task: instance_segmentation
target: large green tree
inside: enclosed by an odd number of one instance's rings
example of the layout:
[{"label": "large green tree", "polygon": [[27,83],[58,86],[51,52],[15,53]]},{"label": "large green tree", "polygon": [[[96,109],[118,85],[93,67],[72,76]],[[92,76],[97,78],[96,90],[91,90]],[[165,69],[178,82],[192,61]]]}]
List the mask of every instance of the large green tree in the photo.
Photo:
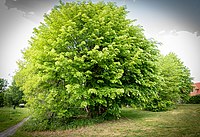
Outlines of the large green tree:
[{"label": "large green tree", "polygon": [[134,21],[126,19],[127,12],[124,7],[118,7],[114,4],[101,2],[94,4],[91,2],[72,2],[67,4],[62,3],[54,8],[51,13],[44,16],[44,22],[38,28],[34,29],[34,34],[31,39],[29,48],[24,51],[24,61],[19,61],[19,70],[15,77],[17,84],[23,89],[27,102],[38,116],[50,118],[54,117],[65,118],[76,116],[77,109],[83,109],[91,116],[103,115],[106,116],[113,115],[118,117],[120,113],[120,108],[122,104],[126,104],[133,103],[137,105],[143,105],[152,97],[156,95],[157,83],[158,77],[156,64],[154,63],[157,59],[158,51],[155,42],[146,39],[140,26],[134,25]]}]

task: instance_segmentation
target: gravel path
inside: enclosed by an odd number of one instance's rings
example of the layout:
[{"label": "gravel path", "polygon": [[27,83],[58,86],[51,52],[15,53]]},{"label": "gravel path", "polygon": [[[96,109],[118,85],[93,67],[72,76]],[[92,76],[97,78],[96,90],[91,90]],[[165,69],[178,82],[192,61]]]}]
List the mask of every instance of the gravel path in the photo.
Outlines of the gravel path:
[{"label": "gravel path", "polygon": [[22,126],[23,123],[29,119],[29,117],[24,119],[21,121],[21,122],[13,126],[2,132],[0,132],[0,137],[7,137],[13,135],[20,126]]}]

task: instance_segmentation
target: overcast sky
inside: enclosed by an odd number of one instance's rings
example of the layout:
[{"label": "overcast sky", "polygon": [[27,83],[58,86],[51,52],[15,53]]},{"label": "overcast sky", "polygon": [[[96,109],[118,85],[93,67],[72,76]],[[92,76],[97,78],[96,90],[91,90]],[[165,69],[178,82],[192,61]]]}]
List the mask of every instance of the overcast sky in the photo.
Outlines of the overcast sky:
[{"label": "overcast sky", "polygon": [[[191,71],[191,75],[194,79],[195,82],[200,81],[200,15],[199,17],[200,9],[200,0],[104,0],[107,1],[112,1],[116,2],[118,6],[126,5],[128,12],[129,10],[128,18],[133,19],[137,19],[137,24],[142,25],[145,31],[145,35],[149,38],[153,38],[163,44],[159,48],[162,54],[166,54],[170,52],[175,52],[178,56]],[[7,79],[10,81],[17,67],[16,61],[22,57],[21,51],[28,46],[28,41],[32,34],[33,28],[38,26],[43,20],[43,14],[49,12],[53,6],[59,3],[59,0],[0,0],[0,77]],[[92,0],[93,2],[97,2],[99,0]],[[69,2],[74,0],[68,0]],[[64,2],[68,1],[64,0]]]}]

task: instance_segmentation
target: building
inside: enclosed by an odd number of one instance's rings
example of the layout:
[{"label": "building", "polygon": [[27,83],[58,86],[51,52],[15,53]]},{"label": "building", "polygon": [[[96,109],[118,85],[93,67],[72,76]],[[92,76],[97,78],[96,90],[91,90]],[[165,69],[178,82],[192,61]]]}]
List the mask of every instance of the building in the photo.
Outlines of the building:
[{"label": "building", "polygon": [[190,92],[190,96],[193,96],[200,95],[200,82],[196,83],[194,83],[193,86],[193,90],[194,91]]}]

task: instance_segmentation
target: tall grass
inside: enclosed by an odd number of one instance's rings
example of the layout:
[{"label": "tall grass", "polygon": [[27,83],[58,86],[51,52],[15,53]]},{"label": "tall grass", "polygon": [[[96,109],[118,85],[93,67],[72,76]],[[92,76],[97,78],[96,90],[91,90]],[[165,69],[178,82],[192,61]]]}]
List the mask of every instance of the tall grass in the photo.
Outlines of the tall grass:
[{"label": "tall grass", "polygon": [[0,108],[0,132],[5,130],[10,127],[13,126],[18,123],[26,117],[28,117],[29,113],[29,110],[26,108],[16,108],[16,109],[4,107],[5,108]]}]

